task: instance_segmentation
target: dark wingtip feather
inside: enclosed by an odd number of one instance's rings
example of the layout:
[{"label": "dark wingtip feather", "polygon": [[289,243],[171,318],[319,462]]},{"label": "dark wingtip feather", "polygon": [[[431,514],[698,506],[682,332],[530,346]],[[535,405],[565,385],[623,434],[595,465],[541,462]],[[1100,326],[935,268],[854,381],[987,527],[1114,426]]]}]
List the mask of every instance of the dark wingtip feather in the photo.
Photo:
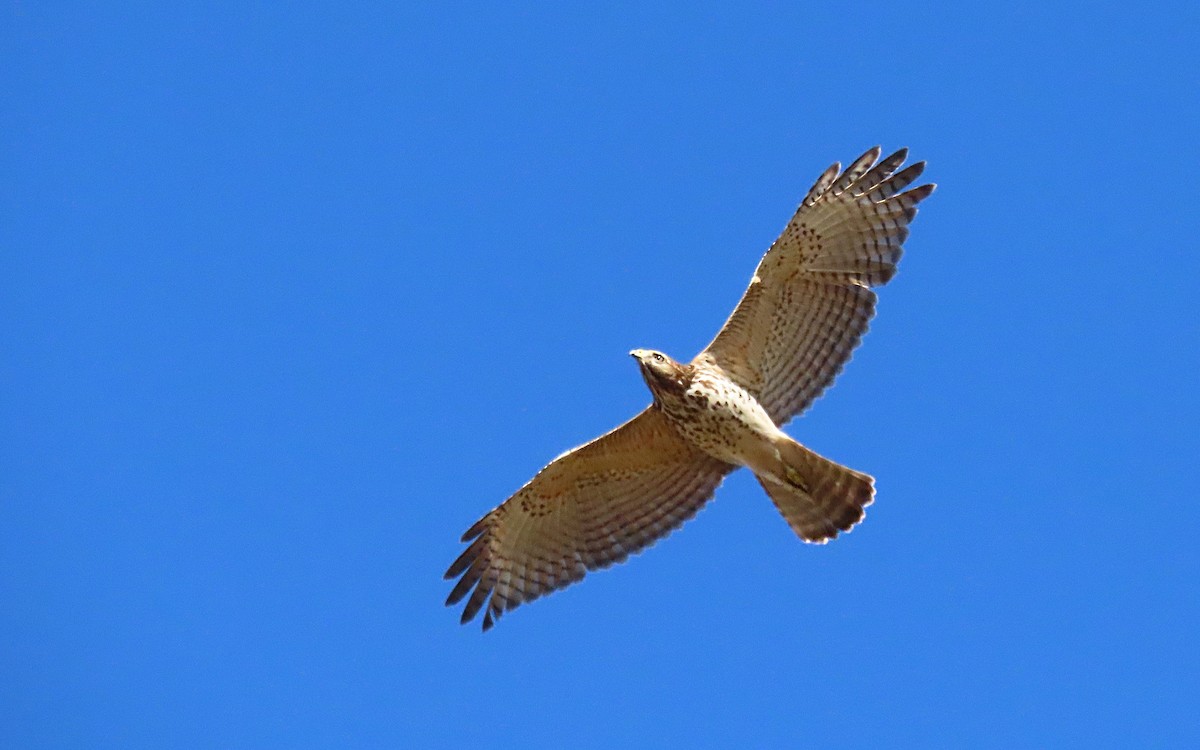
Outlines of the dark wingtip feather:
[{"label": "dark wingtip feather", "polygon": [[868,173],[878,159],[881,152],[881,146],[875,146],[865,152],[851,163],[847,167],[830,186],[830,190],[836,195],[849,188],[864,175]]},{"label": "dark wingtip feather", "polygon": [[493,591],[495,586],[495,579],[490,575],[481,580],[468,599],[464,609],[462,623],[467,622],[474,618],[487,602]]},{"label": "dark wingtip feather", "polygon": [[485,543],[482,537],[470,544],[449,567],[444,575],[444,579],[449,580],[455,578],[466,570],[482,550]]},{"label": "dark wingtip feather", "polygon": [[902,148],[875,163],[862,177],[856,180],[854,192],[856,196],[870,193],[890,177],[902,165],[908,154],[908,148]]},{"label": "dark wingtip feather", "polygon": [[908,166],[883,180],[865,192],[871,199],[881,201],[889,199],[898,194],[914,181],[924,170],[925,162],[921,161]]},{"label": "dark wingtip feather", "polygon": [[912,189],[902,194],[908,197],[914,205],[925,199],[935,191],[936,183],[928,183]]},{"label": "dark wingtip feather", "polygon": [[468,542],[483,533],[487,526],[492,514],[488,513],[473,524],[462,536],[460,541],[464,543]]},{"label": "dark wingtip feather", "polygon": [[456,559],[446,571],[443,576],[443,580],[453,580],[463,573],[470,564],[472,559],[468,557],[471,550],[468,548]]},{"label": "dark wingtip feather", "polygon": [[[494,584],[490,579],[485,579],[473,590],[465,606],[460,622],[464,624],[475,618],[479,612],[483,609],[492,592]],[[491,612],[485,612],[485,617],[490,617]]]},{"label": "dark wingtip feather", "polygon": [[445,606],[452,606],[461,601],[477,582],[477,577],[464,576],[455,586],[446,599]]},{"label": "dark wingtip feather", "polygon": [[928,183],[901,194],[897,199],[905,199],[905,206],[904,212],[907,221],[910,222],[914,219],[918,211],[918,205],[930,195],[932,194],[936,186],[934,183]]},{"label": "dark wingtip feather", "polygon": [[834,162],[821,174],[805,196],[801,203],[804,206],[812,206],[828,188],[833,184],[841,170],[841,166],[840,162]]}]

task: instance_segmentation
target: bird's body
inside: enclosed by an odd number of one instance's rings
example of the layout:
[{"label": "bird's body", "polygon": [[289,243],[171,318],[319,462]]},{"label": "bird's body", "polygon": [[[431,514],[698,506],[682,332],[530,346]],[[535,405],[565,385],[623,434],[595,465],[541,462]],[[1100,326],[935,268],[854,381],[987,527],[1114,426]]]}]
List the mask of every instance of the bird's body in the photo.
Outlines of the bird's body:
[{"label": "bird's body", "polygon": [[654,398],[652,405],[618,428],[555,459],[509,499],[483,517],[462,536],[468,546],[445,574],[459,579],[446,602],[451,605],[470,595],[461,621],[467,622],[485,607],[484,630],[507,610],[581,579],[587,571],[617,563],[679,527],[709,499],[726,474],[741,466],[751,470],[790,526],[804,541],[824,543],[859,522],[874,497],[874,479],[820,456],[786,435],[779,427],[808,406],[831,383],[866,330],[877,298],[871,288],[892,279],[917,204],[932,192],[933,184],[903,191],[922,172],[923,162],[897,171],[907,155],[904,149],[878,162],[880,150],[873,148],[841,172],[837,163],[824,172],[760,264],[744,296],[712,343],[687,365],[660,352],[641,349],[631,351]]},{"label": "bird's body", "polygon": [[[714,458],[734,465],[745,466],[763,444],[782,434],[761,405],[750,393],[733,381],[718,367],[710,363],[682,365],[662,353],[636,349],[631,354],[638,359],[648,386],[654,396],[656,405],[685,440]],[[654,366],[679,373],[677,380],[671,376],[661,377],[655,374]]]}]

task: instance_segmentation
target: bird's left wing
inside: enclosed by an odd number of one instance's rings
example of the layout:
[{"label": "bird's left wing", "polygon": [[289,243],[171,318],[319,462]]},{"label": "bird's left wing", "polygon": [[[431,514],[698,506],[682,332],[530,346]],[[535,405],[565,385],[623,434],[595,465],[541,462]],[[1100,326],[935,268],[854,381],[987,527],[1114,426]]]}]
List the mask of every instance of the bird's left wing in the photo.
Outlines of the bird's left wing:
[{"label": "bird's left wing", "polygon": [[464,624],[486,607],[482,628],[487,631],[505,611],[581,580],[587,572],[617,563],[665,536],[695,514],[734,466],[711,458],[685,442],[656,407],[650,407],[620,427],[555,459],[514,495],[480,519],[461,538],[470,545],[447,570],[446,579],[460,578],[445,603],[451,606],[470,594],[461,619]]}]

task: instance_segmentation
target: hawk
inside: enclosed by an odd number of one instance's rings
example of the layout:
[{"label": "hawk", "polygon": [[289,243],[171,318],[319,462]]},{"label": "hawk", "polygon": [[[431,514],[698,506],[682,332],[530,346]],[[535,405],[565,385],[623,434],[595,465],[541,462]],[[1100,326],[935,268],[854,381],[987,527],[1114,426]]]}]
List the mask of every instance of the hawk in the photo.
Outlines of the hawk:
[{"label": "hawk", "polygon": [[472,525],[461,538],[468,546],[447,570],[446,579],[458,579],[445,603],[452,606],[467,597],[461,620],[464,624],[484,610],[483,628],[486,632],[504,612],[581,580],[588,571],[608,567],[647,547],[691,518],[711,497],[726,475],[742,465],[751,470],[794,532],[804,541],[823,544],[860,522],[874,497],[874,478],[822,457],[782,432],[780,426],[803,411],[833,382],[866,331],[877,301],[873,289],[892,279],[918,204],[935,190],[932,183],[904,191],[924,170],[924,161],[900,169],[908,154],[905,148],[881,160],[876,146],[842,170],[836,162],[819,177],[783,231],[764,256],[736,309],[708,347],[686,365],[656,350],[632,350],[654,403],[616,429],[555,459],[512,496]]}]

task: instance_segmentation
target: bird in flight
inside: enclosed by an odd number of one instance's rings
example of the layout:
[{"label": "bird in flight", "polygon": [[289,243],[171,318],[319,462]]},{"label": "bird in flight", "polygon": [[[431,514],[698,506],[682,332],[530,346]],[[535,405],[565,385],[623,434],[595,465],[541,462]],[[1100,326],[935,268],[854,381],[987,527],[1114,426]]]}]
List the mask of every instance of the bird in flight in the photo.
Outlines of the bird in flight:
[{"label": "bird in flight", "polygon": [[877,146],[842,170],[836,162],[821,175],[758,266],[741,301],[711,343],[688,364],[655,350],[636,349],[631,352],[654,399],[651,405],[616,429],[555,459],[512,496],[472,525],[461,538],[468,546],[447,570],[446,579],[458,579],[445,604],[453,605],[467,598],[461,621],[466,624],[482,610],[485,632],[506,611],[583,579],[586,572],[610,566],[656,542],[692,517],[710,498],[727,473],[743,466],[751,470],[794,532],[805,542],[823,544],[860,522],[874,497],[873,478],[820,456],[782,432],[780,426],[803,411],[831,384],[866,331],[877,301],[873,289],[892,279],[919,203],[934,191],[933,183],[905,190],[924,170],[924,161],[900,169],[908,154],[904,148],[882,160]]}]

